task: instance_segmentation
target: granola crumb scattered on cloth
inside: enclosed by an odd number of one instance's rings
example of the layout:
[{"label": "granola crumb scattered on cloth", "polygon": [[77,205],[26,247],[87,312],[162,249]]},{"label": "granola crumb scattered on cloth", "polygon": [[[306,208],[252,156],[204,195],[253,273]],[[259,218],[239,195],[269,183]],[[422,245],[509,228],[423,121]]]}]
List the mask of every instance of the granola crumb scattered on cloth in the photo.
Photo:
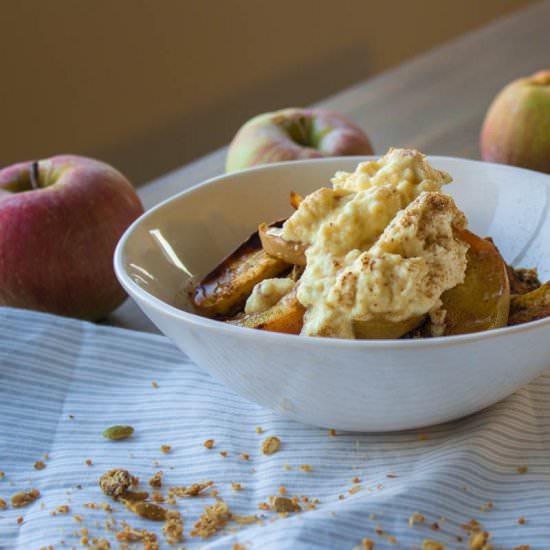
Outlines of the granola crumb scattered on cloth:
[{"label": "granola crumb scattered on cloth", "polygon": [[159,550],[158,538],[156,534],[144,529],[133,528],[125,522],[123,525],[123,529],[116,534],[116,538],[119,542],[126,543],[142,543],[144,550]]},{"label": "granola crumb scattered on cloth", "polygon": [[261,452],[265,455],[269,455],[273,454],[279,450],[281,445],[281,442],[279,438],[275,436],[270,436],[265,438],[262,442],[261,447]]},{"label": "granola crumb scattered on cloth", "polygon": [[132,487],[137,485],[138,480],[126,470],[117,468],[104,473],[99,480],[99,484],[104,494],[115,499],[122,496]]},{"label": "granola crumb scattered on cloth", "polygon": [[[239,398],[185,358],[164,339],[28,312],[18,313],[2,323],[4,312],[0,307],[0,327],[5,338],[0,348],[1,375],[21,389],[17,396],[25,405],[29,422],[19,422],[7,384],[0,385],[0,410],[6,425],[18,427],[3,434],[0,468],[7,474],[0,482],[0,495],[7,508],[0,513],[0,541],[12,550],[82,547],[98,550],[171,548],[193,550],[209,545],[226,549],[235,544],[268,550],[290,546],[306,550],[363,549],[361,539],[376,541],[375,548],[421,548],[423,538],[450,549],[483,543],[485,530],[492,534],[482,548],[525,548],[550,537],[550,524],[544,521],[540,498],[529,498],[545,474],[538,463],[529,464],[532,453],[531,439],[521,439],[526,432],[537,442],[537,452],[545,452],[550,438],[550,418],[543,404],[550,398],[550,375],[545,374],[498,405],[471,417],[446,425],[400,434],[352,434],[342,430],[332,438],[323,430],[288,420]],[[135,437],[113,443],[100,435],[114,420],[136,426]],[[14,509],[8,500],[13,494],[30,492],[33,486],[42,496],[23,507]],[[126,500],[139,511],[154,503],[164,510],[160,520],[136,515],[125,507]],[[261,454],[261,441],[269,434],[277,434],[282,448],[269,457]],[[521,448],[508,447],[506,467],[487,469],[509,441],[523,441]],[[488,445],[465,454],[464,437],[482,438]],[[479,488],[491,486],[513,483],[514,492],[480,492]],[[49,452],[46,470],[38,473],[32,465]],[[216,438],[217,450],[210,452],[201,446],[207,437]],[[162,455],[158,447],[169,441],[175,450],[169,455]],[[511,426],[506,420],[511,410],[522,412]],[[412,528],[407,521],[414,512],[426,518],[422,526],[417,515]],[[445,475],[451,465],[460,473],[460,480]],[[159,488],[148,484],[163,470]],[[313,472],[304,474],[299,464],[313,464]],[[363,489],[350,496],[348,490],[360,483]],[[96,483],[103,472],[108,473],[101,489]],[[32,319],[47,319],[37,331]],[[159,379],[159,388],[151,392],[151,379]],[[222,461],[217,452],[225,448],[229,456]],[[530,466],[519,476],[515,469],[523,464]],[[398,472],[399,478],[386,479],[387,472]],[[259,423],[265,430],[261,436],[254,431]],[[273,501],[272,494],[290,501]],[[436,522],[440,527],[438,532],[429,530]],[[440,508],[440,500],[452,505]],[[420,483],[424,500],[418,497]],[[86,467],[88,456],[94,467]],[[364,521],[355,523],[357,513]]]},{"label": "granola crumb scattered on cloth", "polygon": [[408,522],[411,527],[415,525],[416,524],[420,524],[424,523],[425,519],[424,515],[418,512],[414,512],[409,518]]},{"label": "granola crumb scattered on cloth", "polygon": [[194,529],[190,533],[192,537],[199,537],[203,539],[210,537],[223,528],[231,517],[231,513],[227,504],[223,501],[219,501],[208,507],[204,508],[204,512],[199,519],[194,525]]},{"label": "granola crumb scattered on cloth", "polygon": [[11,496],[10,501],[12,508],[19,508],[28,506],[40,497],[40,492],[37,488],[32,488],[29,492],[22,491],[17,493]]},{"label": "granola crumb scattered on cloth", "polygon": [[270,498],[271,507],[278,513],[283,512],[294,512],[301,511],[300,505],[295,502],[291,499],[286,497],[280,496],[275,496]]},{"label": "granola crumb scattered on cloth", "polygon": [[212,486],[214,482],[210,481],[209,482],[199,483],[192,483],[189,487],[181,486],[182,487],[174,486],[169,486],[168,491],[169,496],[174,496],[179,498],[188,497],[195,497],[199,495],[206,489]]},{"label": "granola crumb scattered on cloth", "polygon": [[184,541],[184,536],[183,532],[184,524],[182,516],[180,512],[176,511],[168,511],[166,516],[166,520],[164,524],[162,529],[166,540],[168,544],[173,544]]},{"label": "granola crumb scattered on cloth", "polygon": [[163,477],[163,473],[162,471],[158,471],[150,478],[149,483],[150,486],[156,488],[160,488],[162,485]]}]

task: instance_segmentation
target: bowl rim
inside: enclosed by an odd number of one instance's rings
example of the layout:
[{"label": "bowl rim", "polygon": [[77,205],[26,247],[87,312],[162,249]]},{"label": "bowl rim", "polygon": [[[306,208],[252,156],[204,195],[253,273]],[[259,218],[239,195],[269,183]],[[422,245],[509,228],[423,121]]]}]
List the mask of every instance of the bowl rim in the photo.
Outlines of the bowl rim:
[{"label": "bowl rim", "polygon": [[[354,161],[358,162],[380,158],[380,155],[362,155],[360,156],[346,156],[296,160],[260,165],[229,173],[224,173],[205,180],[165,199],[139,216],[125,231],[119,240],[114,252],[113,265],[117,278],[132,299],[138,298],[159,312],[193,325],[226,333],[235,336],[249,337],[253,335],[271,340],[276,344],[295,344],[302,341],[306,346],[312,345],[316,347],[335,346],[352,350],[371,349],[421,349],[460,344],[469,344],[477,341],[503,337],[522,332],[530,332],[545,326],[550,327],[550,317],[522,324],[466,334],[414,339],[349,339],[312,336],[305,337],[298,335],[256,330],[251,328],[237,326],[208,318],[175,307],[152,295],[132,280],[124,267],[125,245],[138,226],[146,219],[172,202],[184,196],[193,194],[203,187],[211,186],[222,180],[245,173],[269,170],[275,167],[306,165],[314,163],[327,163],[342,161]],[[425,155],[432,161],[457,161],[468,164],[498,167],[500,169],[530,173],[546,179],[545,183],[550,189],[550,175],[520,167],[458,157],[435,155]]]}]

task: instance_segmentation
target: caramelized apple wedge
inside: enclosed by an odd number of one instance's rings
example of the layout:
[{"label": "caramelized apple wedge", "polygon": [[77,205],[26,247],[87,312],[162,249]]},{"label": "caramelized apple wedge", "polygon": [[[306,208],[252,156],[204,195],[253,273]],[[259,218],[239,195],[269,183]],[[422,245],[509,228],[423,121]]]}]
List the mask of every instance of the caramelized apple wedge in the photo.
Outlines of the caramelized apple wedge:
[{"label": "caramelized apple wedge", "polygon": [[228,322],[238,326],[268,331],[290,334],[300,334],[302,328],[305,309],[296,297],[296,286],[292,291],[287,294],[274,305],[265,311],[241,316]]},{"label": "caramelized apple wedge", "polygon": [[424,320],[426,316],[417,316],[410,319],[398,322],[378,321],[369,321],[353,320],[353,328],[356,339],[398,339],[418,327]]},{"label": "caramelized apple wedge", "polygon": [[282,238],[281,233],[281,228],[273,225],[260,224],[258,230],[263,249],[271,256],[278,258],[288,263],[296,265],[305,266],[306,262],[305,252],[306,246],[298,242],[288,241]]},{"label": "caramelized apple wedge", "polygon": [[512,297],[510,309],[509,325],[517,325],[544,318],[550,316],[550,280],[537,289],[522,295],[516,295]]},{"label": "caramelized apple wedge", "polygon": [[[300,266],[306,266],[305,252],[306,246],[301,243],[284,240],[281,235],[282,231],[281,227],[285,220],[282,220],[268,225],[264,223],[260,224],[258,230],[262,246],[266,252],[272,256],[283,260],[289,263]],[[290,195],[290,204],[297,210],[303,200],[303,197],[291,190]]]},{"label": "caramelized apple wedge", "polygon": [[477,332],[502,327],[507,325],[510,306],[510,288],[506,264],[494,244],[488,240],[483,239],[468,231],[462,231],[461,236],[469,245],[467,256],[468,262],[464,282],[457,286],[445,292],[442,296],[443,307],[447,312],[445,320],[446,326],[445,335],[453,335]]},{"label": "caramelized apple wedge", "polygon": [[255,232],[233,252],[223,260],[213,271],[206,275],[192,293],[192,302],[195,308],[200,314],[213,318],[222,318],[231,316],[241,310],[246,300],[257,283],[265,279],[278,276],[291,267],[287,262],[269,255],[262,248],[258,232]]},{"label": "caramelized apple wedge", "polygon": [[290,203],[291,205],[295,210],[299,208],[300,205],[303,200],[303,197],[297,193],[291,190],[290,195]]}]

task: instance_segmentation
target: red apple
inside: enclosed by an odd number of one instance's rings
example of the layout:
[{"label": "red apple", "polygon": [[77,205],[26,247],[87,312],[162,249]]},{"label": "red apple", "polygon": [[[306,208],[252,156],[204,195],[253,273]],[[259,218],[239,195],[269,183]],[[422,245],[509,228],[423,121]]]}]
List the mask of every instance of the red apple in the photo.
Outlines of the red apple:
[{"label": "red apple", "polygon": [[116,279],[112,265],[113,253],[118,240],[130,223],[144,211],[134,188],[123,175],[107,164],[88,158],[65,155],[35,162],[24,162],[0,170],[0,305],[38,310],[95,321],[105,316],[125,300],[125,293]]},{"label": "red apple", "polygon": [[528,77],[515,80],[503,89],[494,100],[487,113],[481,133],[481,155],[483,160],[513,165],[550,173],[550,71],[545,70]]},{"label": "red apple", "polygon": [[300,159],[334,156],[361,155],[373,154],[373,149],[368,138],[360,128],[342,115],[325,109],[311,109],[289,108],[274,112],[261,114],[255,117],[242,126],[230,144],[226,161],[226,171],[228,172],[262,164]]}]

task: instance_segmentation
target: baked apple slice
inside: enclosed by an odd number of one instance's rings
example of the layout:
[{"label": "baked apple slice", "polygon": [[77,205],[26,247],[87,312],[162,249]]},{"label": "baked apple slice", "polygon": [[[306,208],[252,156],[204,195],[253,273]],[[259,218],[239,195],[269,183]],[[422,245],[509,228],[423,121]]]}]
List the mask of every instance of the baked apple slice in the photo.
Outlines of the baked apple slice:
[{"label": "baked apple slice", "polygon": [[[306,246],[301,243],[284,240],[281,235],[282,230],[282,226],[285,220],[281,220],[268,225],[264,223],[260,224],[258,231],[262,245],[265,251],[272,256],[278,258],[295,265],[302,266],[306,266],[306,259],[304,254]],[[303,197],[292,191],[290,193],[290,204],[297,210],[303,200]]]},{"label": "baked apple slice", "polygon": [[269,255],[262,247],[258,232],[255,232],[233,252],[223,260],[216,268],[203,278],[192,294],[192,302],[198,313],[211,318],[224,318],[229,317],[241,310],[246,300],[257,283],[268,278],[276,277],[291,268],[287,262]]},{"label": "baked apple slice", "polygon": [[305,266],[306,262],[305,251],[306,247],[303,243],[284,240],[281,235],[282,229],[272,224],[270,226],[264,223],[259,225],[258,232],[263,248],[269,255],[283,260],[288,263],[296,265]]},{"label": "baked apple slice", "polygon": [[265,311],[241,316],[228,322],[238,326],[288,334],[300,334],[302,328],[305,309],[297,299],[295,286],[293,290],[284,296],[274,305]]},{"label": "baked apple slice", "polygon": [[453,335],[477,332],[507,326],[510,307],[510,288],[506,263],[492,242],[481,238],[467,230],[460,233],[462,237],[469,245],[467,256],[468,263],[463,283],[445,292],[442,296],[443,307],[447,312],[445,320],[446,324],[445,335]]},{"label": "baked apple slice", "polygon": [[[237,326],[290,334],[300,334],[302,329],[305,310],[304,306],[297,300],[295,291],[292,291],[266,311],[242,316],[228,322]],[[414,329],[423,321],[424,317],[422,316],[401,322],[394,323],[379,321],[354,321],[354,331],[356,339],[395,339],[400,337]]]},{"label": "baked apple slice", "polygon": [[367,321],[353,320],[353,328],[356,339],[398,339],[417,328],[424,320],[426,316],[417,316],[410,319],[398,322],[380,321],[375,321],[371,320]]}]

